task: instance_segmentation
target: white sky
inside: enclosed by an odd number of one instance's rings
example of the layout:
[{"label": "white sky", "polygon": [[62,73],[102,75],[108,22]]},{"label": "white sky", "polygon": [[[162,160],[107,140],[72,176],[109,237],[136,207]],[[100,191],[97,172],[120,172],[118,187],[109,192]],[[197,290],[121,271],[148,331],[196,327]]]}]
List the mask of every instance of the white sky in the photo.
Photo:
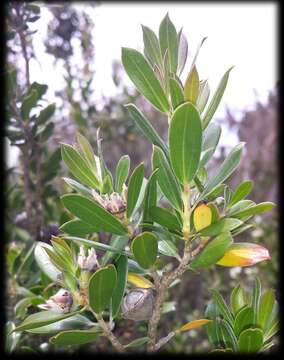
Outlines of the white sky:
[{"label": "white sky", "polygon": [[[201,49],[197,63],[197,67],[201,78],[208,78],[212,93],[225,71],[234,64],[235,66],[231,73],[228,85],[221,104],[216,114],[217,117],[223,117],[226,104],[237,114],[242,110],[251,108],[256,101],[255,90],[261,101],[266,102],[268,91],[274,88],[277,80],[276,68],[277,50],[277,5],[273,3],[166,3],[103,3],[99,6],[94,8],[88,6],[88,2],[75,4],[79,7],[83,7],[94,20],[95,62],[96,73],[95,77],[96,99],[100,98],[102,94],[106,95],[115,94],[116,89],[112,79],[112,63],[114,59],[120,60],[121,52],[121,47],[131,47],[143,51],[142,24],[152,28],[157,34],[160,22],[167,12],[178,30],[182,27],[184,32],[188,39],[190,52],[194,54],[196,48],[203,37],[208,36]],[[35,23],[35,27],[40,29],[33,39],[36,55],[42,67],[35,62],[31,63],[31,80],[46,83],[50,86],[49,91],[50,102],[55,100],[53,91],[59,89],[64,85],[63,73],[55,69],[50,57],[45,55],[45,50],[42,40],[46,33],[46,25],[52,17],[43,6],[41,19]],[[236,143],[236,137],[223,131],[220,143],[224,145]],[[185,68],[182,79],[186,77],[191,58]],[[132,84],[126,75],[127,84]]]}]

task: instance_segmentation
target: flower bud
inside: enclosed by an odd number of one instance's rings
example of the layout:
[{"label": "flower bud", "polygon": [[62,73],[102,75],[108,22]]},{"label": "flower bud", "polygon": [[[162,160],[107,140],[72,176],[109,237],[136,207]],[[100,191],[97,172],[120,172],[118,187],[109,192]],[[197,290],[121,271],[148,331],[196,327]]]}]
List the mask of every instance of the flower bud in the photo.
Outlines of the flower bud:
[{"label": "flower bud", "polygon": [[58,313],[69,313],[73,304],[73,300],[72,296],[70,292],[64,289],[60,289],[56,294],[52,296],[47,300],[45,304],[42,304],[38,305],[39,308],[45,310],[49,310]]},{"label": "flower bud", "polygon": [[236,266],[242,267],[249,266],[256,264],[256,263],[270,259],[269,253],[267,249],[257,244],[249,243],[233,243],[227,250],[224,255],[217,263],[218,265],[231,267]]},{"label": "flower bud", "polygon": [[122,316],[125,318],[130,319],[135,321],[148,320],[151,316],[153,312],[154,302],[154,297],[153,290],[148,288],[137,288],[130,290],[123,300],[121,310],[122,308]]},{"label": "flower bud", "polygon": [[97,260],[97,256],[94,248],[88,249],[88,254],[86,257],[85,253],[84,248],[85,247],[81,246],[77,261],[78,264],[81,269],[87,271],[92,271],[96,266],[98,267],[99,265]]},{"label": "flower bud", "polygon": [[92,194],[95,200],[104,208],[108,211],[113,214],[119,214],[124,212],[126,208],[126,202],[124,198],[119,194],[115,192],[109,195],[107,194],[103,195],[99,195],[95,190],[92,190]]}]

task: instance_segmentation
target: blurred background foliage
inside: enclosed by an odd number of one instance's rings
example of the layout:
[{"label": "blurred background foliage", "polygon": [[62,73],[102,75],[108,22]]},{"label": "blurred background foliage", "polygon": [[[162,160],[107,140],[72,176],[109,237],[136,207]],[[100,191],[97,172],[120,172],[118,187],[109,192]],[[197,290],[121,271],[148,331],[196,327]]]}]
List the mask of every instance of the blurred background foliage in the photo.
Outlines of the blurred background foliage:
[{"label": "blurred background foliage", "polygon": [[[117,95],[110,97],[102,96],[98,101],[94,95],[95,88],[94,77],[96,69],[96,25],[83,8],[79,9],[67,3],[36,6],[32,3],[10,2],[6,7],[6,34],[7,44],[6,75],[6,108],[5,134],[9,144],[8,151],[17,153],[16,165],[10,166],[6,155],[6,171],[5,194],[7,205],[5,213],[6,262],[6,312],[7,328],[13,327],[27,314],[35,311],[35,306],[48,298],[47,281],[34,262],[33,249],[35,241],[49,242],[52,234],[58,234],[58,228],[68,217],[60,203],[59,195],[66,191],[62,176],[67,176],[67,170],[62,164],[59,149],[59,142],[73,143],[78,130],[86,136],[94,147],[98,129],[103,140],[102,146],[107,165],[113,173],[118,160],[124,154],[130,154],[132,170],[141,161],[145,162],[147,177],[149,173],[151,146],[135,126],[123,105],[133,101],[142,109],[162,136],[167,132],[167,123],[161,114],[152,109],[133,89],[125,86],[120,62],[113,62],[113,80],[117,88]],[[277,207],[263,218],[254,217],[258,228],[239,236],[238,241],[259,242],[269,249],[272,260],[251,268],[230,268],[217,267],[184,278],[181,285],[176,286],[170,294],[175,303],[162,321],[161,330],[163,336],[169,332],[173,323],[178,325],[203,316],[209,297],[208,288],[217,288],[227,300],[231,290],[239,281],[249,290],[256,275],[260,278],[264,288],[274,287],[278,299],[278,221]],[[233,188],[243,180],[250,179],[254,180],[254,189],[249,198],[255,202],[268,201],[278,203],[277,134],[278,99],[277,89],[272,89],[266,104],[260,103],[257,99],[253,110],[244,110],[241,117],[236,119],[232,111],[227,109],[225,118],[217,120],[238,136],[239,141],[246,141],[246,150],[238,170],[230,180],[229,185]],[[49,103],[48,89],[52,88],[52,84],[31,83],[29,71],[32,61],[39,61],[34,54],[33,35],[38,31],[37,26],[42,6],[47,7],[51,15],[44,44],[46,54],[53,57],[54,67],[58,61],[64,63],[64,87],[55,93],[56,104]],[[165,351],[174,352],[208,352],[209,346],[205,330],[193,330],[178,335],[166,346]],[[7,345],[7,351],[44,352],[54,350],[45,337],[17,333]],[[129,340],[139,335],[144,325],[128,321],[118,324],[117,335]],[[101,338],[93,345],[84,345],[79,351],[110,351],[106,339]],[[213,170],[230,149],[223,147],[211,166]]]}]

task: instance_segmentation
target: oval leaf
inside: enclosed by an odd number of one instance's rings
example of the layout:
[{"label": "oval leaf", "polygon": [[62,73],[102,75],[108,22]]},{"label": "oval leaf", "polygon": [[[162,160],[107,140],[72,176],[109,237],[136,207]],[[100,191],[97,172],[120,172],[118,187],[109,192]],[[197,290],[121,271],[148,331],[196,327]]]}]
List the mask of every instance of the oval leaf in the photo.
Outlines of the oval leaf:
[{"label": "oval leaf", "polygon": [[254,312],[252,308],[248,306],[246,306],[238,312],[235,319],[234,324],[234,331],[237,337],[238,337],[241,332],[247,328],[253,325],[254,321]]},{"label": "oval leaf", "polygon": [[136,167],[133,172],[129,180],[127,196],[127,218],[131,218],[134,209],[138,199],[143,181],[144,175],[144,164],[142,163]]},{"label": "oval leaf", "polygon": [[239,350],[241,352],[248,353],[255,352],[259,351],[262,347],[263,343],[263,335],[262,330],[261,330],[257,328],[251,328],[243,331],[240,335],[238,340]]},{"label": "oval leaf", "polygon": [[181,105],[175,110],[170,124],[169,133],[169,139],[170,155],[172,166],[176,175],[183,185],[188,184],[193,179],[198,168],[200,158],[202,137],[202,131],[200,117],[198,112],[194,106],[190,103],[186,103]]},{"label": "oval leaf", "polygon": [[121,157],[118,163],[116,168],[115,185],[115,191],[119,193],[121,193],[123,188],[123,184],[125,183],[128,176],[130,165],[130,159],[128,155],[125,155]]},{"label": "oval leaf", "polygon": [[192,70],[189,73],[184,86],[184,94],[185,100],[190,102],[194,104],[196,104],[199,92],[199,78],[198,73],[196,69],[196,66],[193,66]]},{"label": "oval leaf", "polygon": [[159,41],[156,35],[153,30],[146,26],[142,25],[143,36],[144,48],[144,54],[151,64],[153,67],[155,64],[159,66],[157,67],[162,67],[162,56]]},{"label": "oval leaf", "polygon": [[101,268],[96,271],[92,276],[89,281],[89,304],[92,309],[95,313],[99,313],[105,309],[108,305],[115,289],[117,281],[117,273],[115,268],[112,264]]},{"label": "oval leaf", "polygon": [[159,29],[159,40],[162,53],[162,56],[164,56],[166,52],[166,50],[168,50],[168,54],[169,68],[170,72],[175,73],[177,69],[178,59],[178,44],[177,33],[175,28],[168,15],[169,14],[167,14],[161,23]]},{"label": "oval leaf", "polygon": [[51,337],[49,341],[53,344],[57,346],[79,345],[85,344],[93,341],[102,334],[102,331],[97,329],[98,328],[94,328],[94,330],[91,329],[87,330],[71,330],[63,331],[52,337]]},{"label": "oval leaf", "polygon": [[122,299],[124,295],[128,274],[128,261],[127,257],[122,255],[119,258],[116,262],[117,276],[117,283],[112,296],[112,316],[114,319],[117,315],[119,311]]},{"label": "oval leaf", "polygon": [[173,108],[175,109],[181,104],[185,101],[185,100],[182,87],[181,86],[178,82],[178,81],[172,78],[170,78],[169,81],[169,86],[172,104]]},{"label": "oval leaf", "polygon": [[224,218],[219,221],[218,221],[207,227],[201,230],[200,233],[203,236],[215,236],[222,232],[229,231],[230,231],[243,224],[243,222],[237,219],[231,218]]},{"label": "oval leaf", "polygon": [[152,266],[155,262],[157,257],[158,251],[158,242],[157,237],[153,234],[149,232],[144,232],[136,237],[132,242],[131,247],[131,249],[136,260],[140,266],[146,269],[147,269]]}]

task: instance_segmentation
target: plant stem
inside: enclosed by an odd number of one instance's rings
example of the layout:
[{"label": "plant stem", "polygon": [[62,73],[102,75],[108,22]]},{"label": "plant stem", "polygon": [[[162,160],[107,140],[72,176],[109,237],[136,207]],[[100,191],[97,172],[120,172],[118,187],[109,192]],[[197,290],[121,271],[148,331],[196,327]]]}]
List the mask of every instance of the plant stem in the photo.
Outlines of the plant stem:
[{"label": "plant stem", "polygon": [[113,333],[109,327],[109,326],[104,320],[101,314],[98,314],[91,310],[90,308],[90,310],[96,318],[99,324],[103,330],[104,332],[104,334],[109,340],[113,346],[117,351],[117,352],[122,353],[126,351],[124,347]]}]

